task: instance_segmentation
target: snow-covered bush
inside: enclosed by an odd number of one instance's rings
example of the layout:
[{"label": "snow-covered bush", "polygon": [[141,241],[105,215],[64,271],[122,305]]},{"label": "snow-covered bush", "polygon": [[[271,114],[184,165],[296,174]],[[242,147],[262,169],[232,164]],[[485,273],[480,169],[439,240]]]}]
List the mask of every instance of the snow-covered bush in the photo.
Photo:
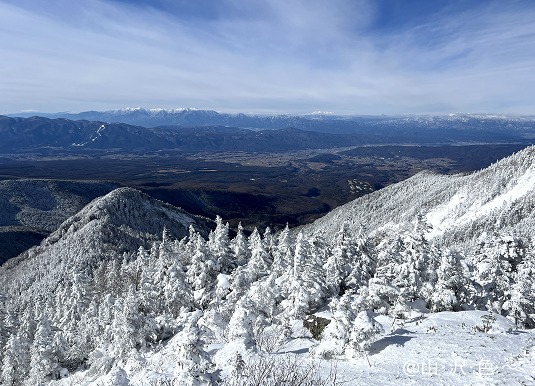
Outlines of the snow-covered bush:
[{"label": "snow-covered bush", "polygon": [[296,355],[286,355],[281,357],[255,356],[242,363],[240,367],[227,376],[222,382],[222,386],[331,386],[336,386],[342,384],[336,380],[336,368],[332,369],[331,373],[325,376],[320,373],[319,363],[306,360]]}]

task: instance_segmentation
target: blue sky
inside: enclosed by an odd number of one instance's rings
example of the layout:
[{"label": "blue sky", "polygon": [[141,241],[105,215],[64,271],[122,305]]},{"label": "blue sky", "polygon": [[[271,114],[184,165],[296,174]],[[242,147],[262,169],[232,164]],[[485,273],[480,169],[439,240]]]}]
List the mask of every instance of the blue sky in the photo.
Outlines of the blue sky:
[{"label": "blue sky", "polygon": [[228,112],[281,113],[306,113],[319,110],[345,114],[414,114],[464,112],[535,113],[535,1],[359,0],[154,0],[79,0],[0,0],[0,113],[12,113],[31,110],[44,112],[102,110],[130,107],[163,108],[196,107]]}]

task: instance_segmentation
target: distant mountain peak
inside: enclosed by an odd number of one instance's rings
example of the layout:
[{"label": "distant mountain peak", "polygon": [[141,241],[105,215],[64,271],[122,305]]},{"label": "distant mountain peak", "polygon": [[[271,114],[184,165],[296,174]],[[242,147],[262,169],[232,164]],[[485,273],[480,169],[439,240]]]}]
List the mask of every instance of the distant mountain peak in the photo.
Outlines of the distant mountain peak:
[{"label": "distant mountain peak", "polygon": [[312,115],[334,115],[334,112],[326,111],[313,111],[313,112],[309,114]]},{"label": "distant mountain peak", "polygon": [[212,110],[206,110],[195,108],[190,107],[178,108],[169,109],[161,108],[153,108],[131,107],[121,109],[117,109],[105,111],[105,113],[130,113],[134,112],[153,113],[164,113],[173,114],[191,111],[214,111]]}]

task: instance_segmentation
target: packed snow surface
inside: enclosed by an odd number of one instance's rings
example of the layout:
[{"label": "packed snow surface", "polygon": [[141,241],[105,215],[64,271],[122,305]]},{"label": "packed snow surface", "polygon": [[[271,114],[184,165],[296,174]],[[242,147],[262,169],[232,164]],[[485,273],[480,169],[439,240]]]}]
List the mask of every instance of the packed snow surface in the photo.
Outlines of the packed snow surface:
[{"label": "packed snow surface", "polygon": [[[337,384],[342,385],[528,385],[535,384],[535,333],[531,330],[517,330],[512,322],[493,313],[494,320],[487,324],[484,319],[490,313],[482,311],[471,311],[430,313],[413,311],[409,320],[397,321],[385,316],[375,317],[384,327],[384,333],[372,346],[368,357],[322,359],[314,356],[314,347],[317,343],[301,329],[294,327],[293,339],[277,352],[270,354],[242,350],[246,361],[263,356],[271,360],[284,356],[298,356],[304,365],[316,364],[325,377],[336,371]],[[177,347],[181,344],[179,333],[157,351],[134,355],[104,376],[91,377],[89,371],[73,374],[67,378],[49,383],[55,386],[77,385],[81,386],[120,385],[142,386],[170,382],[177,372]],[[206,345],[206,350],[214,356],[231,348],[222,343]],[[330,314],[324,312],[320,315],[327,318]]]}]

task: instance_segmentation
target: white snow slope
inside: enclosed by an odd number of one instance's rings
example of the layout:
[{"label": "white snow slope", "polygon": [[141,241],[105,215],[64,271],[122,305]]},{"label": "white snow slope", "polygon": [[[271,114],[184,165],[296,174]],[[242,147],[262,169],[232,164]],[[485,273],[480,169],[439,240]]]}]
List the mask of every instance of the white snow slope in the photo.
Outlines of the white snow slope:
[{"label": "white snow slope", "polygon": [[402,182],[357,199],[334,210],[322,218],[303,228],[309,234],[320,234],[331,240],[339,228],[339,224],[347,223],[354,232],[362,228],[368,231],[377,230],[387,232],[398,229],[401,225],[410,223],[420,215],[432,228],[428,234],[428,239],[437,238],[452,239],[461,242],[471,238],[476,234],[478,229],[494,229],[500,232],[505,231],[530,236],[535,228],[535,145],[523,150],[480,171],[467,175],[445,176],[422,172]]},{"label": "white snow slope", "polygon": [[[276,353],[262,355],[265,360],[275,363],[278,359],[296,355],[296,362],[305,367],[309,365],[318,366],[321,374],[326,378],[335,373],[336,377],[329,385],[478,385],[535,385],[535,333],[531,330],[517,330],[510,321],[495,314],[496,321],[491,324],[489,331],[483,333],[484,325],[482,317],[489,313],[481,311],[422,313],[414,311],[411,319],[401,324],[383,316],[376,317],[386,332],[372,346],[369,356],[351,359],[337,358],[326,360],[314,357],[311,348],[313,342],[311,338],[303,338],[303,330],[294,329],[294,339]],[[89,371],[77,373],[66,379],[51,382],[50,386],[112,386],[181,385],[173,382],[178,369],[176,354],[180,339],[178,334],[157,352],[134,355],[104,376],[92,376]],[[225,346],[213,344],[205,348],[214,355]],[[250,360],[261,354],[247,352],[243,359]]]}]

